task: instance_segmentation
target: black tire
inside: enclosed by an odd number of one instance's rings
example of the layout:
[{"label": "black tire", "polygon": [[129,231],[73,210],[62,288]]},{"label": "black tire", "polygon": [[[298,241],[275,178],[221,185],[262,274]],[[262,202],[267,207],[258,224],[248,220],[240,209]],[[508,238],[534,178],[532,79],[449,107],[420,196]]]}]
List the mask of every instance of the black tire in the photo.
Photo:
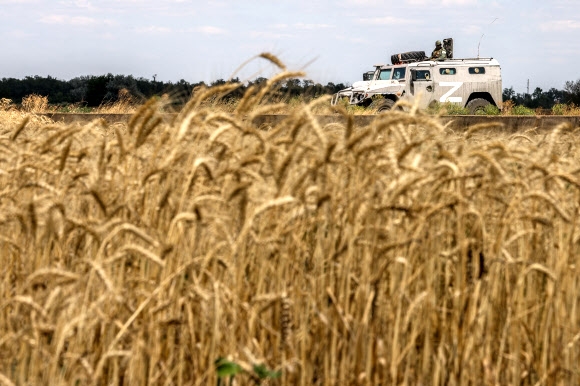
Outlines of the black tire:
[{"label": "black tire", "polygon": [[380,113],[391,110],[395,104],[395,103],[393,100],[389,99],[383,99],[385,100],[381,101],[377,108],[377,113]]},{"label": "black tire", "polygon": [[402,53],[398,54],[395,54],[391,56],[391,63],[393,64],[397,64],[403,62],[420,61],[425,60],[426,56],[424,51],[411,51],[409,52]]},{"label": "black tire", "polygon": [[468,103],[466,107],[471,115],[475,115],[480,111],[484,111],[485,107],[491,104],[488,100],[480,98],[476,98],[468,102]]}]

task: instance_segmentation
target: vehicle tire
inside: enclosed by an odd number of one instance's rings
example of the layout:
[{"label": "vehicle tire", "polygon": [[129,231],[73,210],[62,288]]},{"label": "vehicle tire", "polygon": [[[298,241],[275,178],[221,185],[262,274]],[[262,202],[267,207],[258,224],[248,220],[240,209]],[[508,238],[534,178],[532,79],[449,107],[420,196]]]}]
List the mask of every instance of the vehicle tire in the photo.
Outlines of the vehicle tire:
[{"label": "vehicle tire", "polygon": [[484,111],[485,107],[491,104],[490,102],[484,99],[480,98],[476,98],[468,102],[468,103],[466,107],[471,115],[475,115],[480,111]]},{"label": "vehicle tire", "polygon": [[377,113],[380,113],[388,111],[392,109],[395,103],[393,100],[389,99],[384,99],[384,101],[381,101],[377,108]]},{"label": "vehicle tire", "polygon": [[[424,51],[412,51],[403,53],[397,54],[395,54],[391,56],[391,63],[393,64],[397,64],[401,62],[402,61],[420,61],[425,60],[426,56]],[[400,55],[400,60],[399,58]]]}]

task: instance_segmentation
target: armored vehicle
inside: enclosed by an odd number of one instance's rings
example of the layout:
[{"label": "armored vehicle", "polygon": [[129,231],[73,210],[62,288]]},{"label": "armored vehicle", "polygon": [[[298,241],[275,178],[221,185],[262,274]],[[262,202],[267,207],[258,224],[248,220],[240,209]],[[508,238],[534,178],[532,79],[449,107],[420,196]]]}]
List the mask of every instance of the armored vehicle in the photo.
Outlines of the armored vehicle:
[{"label": "armored vehicle", "polygon": [[443,45],[447,53],[447,58],[443,60],[429,60],[425,55],[424,51],[413,51],[391,56],[391,64],[376,65],[374,74],[371,80],[362,82],[356,82],[349,88],[338,92],[331,100],[331,104],[336,105],[340,99],[347,99],[349,104],[367,107],[371,105],[376,106],[379,112],[391,109],[399,99],[419,104],[419,108],[425,108],[434,103],[453,103],[468,108],[470,113],[473,114],[491,104],[501,109],[502,103],[502,90],[501,69],[497,59],[490,58],[453,59],[453,39],[443,39]]}]

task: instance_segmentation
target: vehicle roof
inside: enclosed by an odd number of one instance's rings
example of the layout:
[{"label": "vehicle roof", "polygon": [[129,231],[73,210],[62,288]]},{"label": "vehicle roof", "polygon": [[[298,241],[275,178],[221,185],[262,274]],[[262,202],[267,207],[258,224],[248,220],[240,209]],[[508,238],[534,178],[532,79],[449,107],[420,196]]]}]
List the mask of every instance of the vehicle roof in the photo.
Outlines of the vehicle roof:
[{"label": "vehicle roof", "polygon": [[409,63],[409,67],[435,66],[447,66],[451,65],[458,66],[471,66],[475,65],[490,66],[499,66],[499,62],[493,58],[466,58],[464,59],[447,59],[438,61],[428,60],[419,62]]},{"label": "vehicle roof", "polygon": [[409,63],[391,64],[378,64],[374,66],[375,68],[379,67],[382,69],[405,66],[411,67],[434,66],[446,66],[451,64],[457,66],[465,65],[468,66],[476,65],[493,66],[499,66],[499,62],[493,58],[464,58],[462,59],[447,59],[435,61],[431,60],[427,60]]},{"label": "vehicle roof", "polygon": [[407,66],[409,64],[407,63],[400,63],[398,64],[376,64],[374,65],[375,69],[378,67],[379,67],[382,69],[390,68]]}]

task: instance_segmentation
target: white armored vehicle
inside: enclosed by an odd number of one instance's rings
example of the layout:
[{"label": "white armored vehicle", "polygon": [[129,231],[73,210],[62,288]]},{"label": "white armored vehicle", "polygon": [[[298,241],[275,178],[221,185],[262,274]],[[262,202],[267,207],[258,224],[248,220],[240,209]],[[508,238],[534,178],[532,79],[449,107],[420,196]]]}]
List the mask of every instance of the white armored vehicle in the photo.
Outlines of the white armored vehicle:
[{"label": "white armored vehicle", "polygon": [[334,106],[340,99],[347,99],[349,104],[367,107],[373,104],[380,111],[391,109],[397,101],[403,100],[418,104],[418,108],[425,108],[434,103],[453,103],[468,108],[470,113],[474,114],[488,105],[493,105],[501,109],[502,103],[502,90],[501,69],[497,59],[490,58],[453,59],[452,48],[452,39],[444,39],[444,45],[448,53],[447,59],[439,60],[430,60],[426,58],[423,51],[415,51],[391,56],[392,64],[384,65],[376,65],[372,81],[355,82],[352,87],[342,90],[333,96],[331,102]]}]

